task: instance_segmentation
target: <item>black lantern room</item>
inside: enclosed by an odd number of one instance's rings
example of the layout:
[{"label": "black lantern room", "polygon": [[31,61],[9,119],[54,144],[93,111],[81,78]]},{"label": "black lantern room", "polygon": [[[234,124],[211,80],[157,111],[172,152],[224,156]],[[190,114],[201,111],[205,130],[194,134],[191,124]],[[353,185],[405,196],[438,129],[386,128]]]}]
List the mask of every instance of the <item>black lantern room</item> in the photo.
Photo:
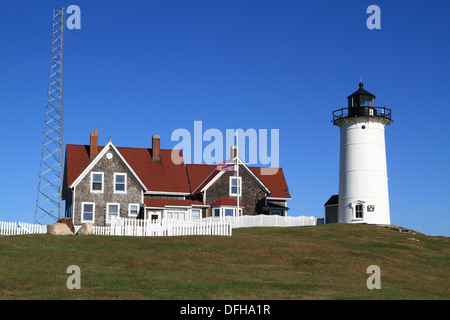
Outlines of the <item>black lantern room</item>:
[{"label": "black lantern room", "polygon": [[375,106],[375,95],[374,95],[367,91],[363,88],[363,84],[361,81],[359,84],[359,89],[352,94],[347,97],[348,99],[348,107],[354,107]]},{"label": "black lantern room", "polygon": [[379,117],[386,118],[391,120],[391,109],[384,107],[375,107],[375,95],[365,90],[361,81],[359,84],[359,89],[347,97],[348,101],[348,108],[343,108],[333,111],[333,122],[339,119],[350,117]]}]

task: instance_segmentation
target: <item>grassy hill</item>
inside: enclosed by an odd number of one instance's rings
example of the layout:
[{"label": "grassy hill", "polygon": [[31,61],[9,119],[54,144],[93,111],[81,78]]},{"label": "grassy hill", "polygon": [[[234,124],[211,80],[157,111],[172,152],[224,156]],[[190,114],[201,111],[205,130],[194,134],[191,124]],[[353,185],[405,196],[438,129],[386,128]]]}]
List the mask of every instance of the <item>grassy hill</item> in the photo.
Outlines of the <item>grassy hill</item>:
[{"label": "grassy hill", "polygon": [[[258,228],[234,229],[232,237],[202,236],[180,237],[128,237],[31,235],[0,238],[0,299],[258,299],[450,299],[450,238],[427,236],[415,232],[407,233],[376,226],[360,225],[332,224],[323,226],[284,228]],[[368,290],[366,284],[367,277],[366,270],[369,265],[378,265],[381,270],[381,290]],[[66,283],[69,276],[66,272],[68,265],[78,265],[81,270],[81,290],[67,290]]]}]

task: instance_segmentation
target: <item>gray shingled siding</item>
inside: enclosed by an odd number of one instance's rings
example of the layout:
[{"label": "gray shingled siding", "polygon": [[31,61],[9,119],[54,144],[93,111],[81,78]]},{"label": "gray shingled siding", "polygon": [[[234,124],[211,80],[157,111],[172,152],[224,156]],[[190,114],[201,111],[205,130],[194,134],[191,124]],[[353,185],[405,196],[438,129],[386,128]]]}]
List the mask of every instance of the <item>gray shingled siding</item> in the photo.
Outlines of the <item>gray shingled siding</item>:
[{"label": "gray shingled siding", "polygon": [[[129,204],[134,203],[141,204],[142,198],[141,188],[140,186],[113,151],[109,150],[113,155],[112,159],[108,159],[105,154],[93,168],[80,182],[75,188],[73,212],[73,220],[75,225],[81,225],[82,202],[95,202],[95,220],[94,224],[101,226],[105,225],[106,215],[106,207],[107,203],[120,203],[120,217],[128,217]],[[104,172],[103,193],[91,193],[91,172]],[[126,189],[126,194],[114,193],[114,173],[127,173]]]},{"label": "gray shingled siding", "polygon": [[[239,171],[239,176],[242,177],[242,194],[239,198],[239,202],[244,205],[243,215],[249,215],[262,214],[261,206],[264,206],[264,201],[265,193],[261,187],[241,168]],[[230,176],[236,176],[236,172],[223,172],[225,173],[206,190],[206,204],[210,205],[220,198],[237,198],[234,196],[230,196],[229,193]],[[207,216],[212,216],[212,208],[207,208]]]}]

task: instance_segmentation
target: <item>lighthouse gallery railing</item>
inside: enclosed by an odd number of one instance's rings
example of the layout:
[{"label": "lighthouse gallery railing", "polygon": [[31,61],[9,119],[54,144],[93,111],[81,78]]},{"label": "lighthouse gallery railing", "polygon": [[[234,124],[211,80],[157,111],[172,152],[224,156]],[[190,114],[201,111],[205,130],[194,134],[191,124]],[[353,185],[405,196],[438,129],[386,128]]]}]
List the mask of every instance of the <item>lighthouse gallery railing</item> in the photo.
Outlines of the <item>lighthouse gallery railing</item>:
[{"label": "lighthouse gallery railing", "polygon": [[362,106],[360,107],[347,107],[338,109],[333,111],[333,122],[339,119],[348,117],[359,116],[380,117],[385,118],[391,120],[391,109],[386,107]]}]

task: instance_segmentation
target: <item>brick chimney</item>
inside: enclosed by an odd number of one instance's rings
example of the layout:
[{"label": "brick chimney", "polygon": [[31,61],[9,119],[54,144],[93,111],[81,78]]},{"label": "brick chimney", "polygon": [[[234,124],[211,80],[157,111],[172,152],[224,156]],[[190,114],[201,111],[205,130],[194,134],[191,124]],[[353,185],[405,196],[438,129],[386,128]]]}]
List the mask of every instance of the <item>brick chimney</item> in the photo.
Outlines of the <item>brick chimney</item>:
[{"label": "brick chimney", "polygon": [[152,140],[152,159],[155,161],[159,161],[160,159],[160,136],[158,135],[153,135]]},{"label": "brick chimney", "polygon": [[91,160],[97,156],[98,154],[98,134],[97,129],[96,127],[93,133],[90,133],[90,144],[89,155]]},{"label": "brick chimney", "polygon": [[230,151],[230,155],[231,159],[234,159],[237,155],[237,146],[233,145],[232,147],[231,145]]}]

